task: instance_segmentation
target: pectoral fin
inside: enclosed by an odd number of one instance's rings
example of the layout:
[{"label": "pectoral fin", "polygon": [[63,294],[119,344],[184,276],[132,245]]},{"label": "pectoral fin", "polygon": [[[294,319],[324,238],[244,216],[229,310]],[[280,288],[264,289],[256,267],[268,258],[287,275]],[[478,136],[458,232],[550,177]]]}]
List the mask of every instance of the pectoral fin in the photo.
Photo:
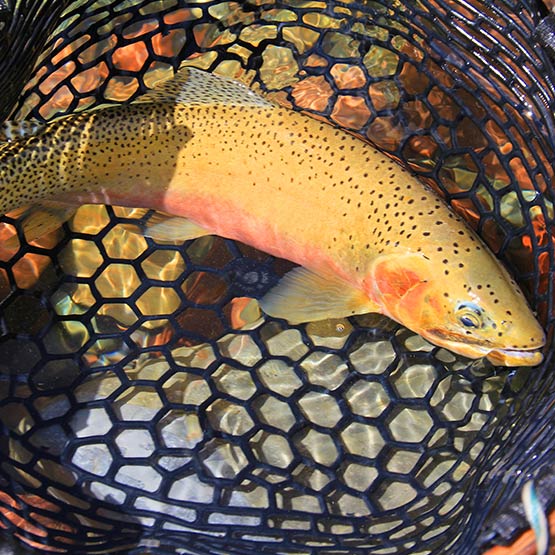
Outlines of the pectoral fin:
[{"label": "pectoral fin", "polygon": [[338,318],[371,312],[378,312],[379,307],[373,303],[362,291],[355,288],[343,280],[328,276],[322,276],[304,268],[296,268],[285,275],[277,286],[271,290],[260,300],[260,305],[264,312],[271,316],[285,319],[292,323],[298,323],[316,321],[332,318]]}]

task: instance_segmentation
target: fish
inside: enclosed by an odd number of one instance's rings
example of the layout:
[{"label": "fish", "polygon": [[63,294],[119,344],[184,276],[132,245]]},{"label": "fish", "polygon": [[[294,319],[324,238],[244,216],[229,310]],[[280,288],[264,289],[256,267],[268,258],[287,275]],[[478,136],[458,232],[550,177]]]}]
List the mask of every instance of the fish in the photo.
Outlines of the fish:
[{"label": "fish", "polygon": [[171,79],[131,103],[63,117],[43,125],[36,122],[6,122],[2,131],[4,142],[0,147],[0,214],[43,202],[61,202],[63,206],[96,203],[156,209],[163,214],[144,232],[158,238],[184,240],[213,234],[236,240],[299,265],[259,300],[265,314],[295,324],[376,312],[397,321],[435,345],[472,359],[486,358],[498,366],[540,365],[546,337],[518,285],[475,233],[434,192],[384,154],[341,129],[274,104],[238,81],[185,67]]}]

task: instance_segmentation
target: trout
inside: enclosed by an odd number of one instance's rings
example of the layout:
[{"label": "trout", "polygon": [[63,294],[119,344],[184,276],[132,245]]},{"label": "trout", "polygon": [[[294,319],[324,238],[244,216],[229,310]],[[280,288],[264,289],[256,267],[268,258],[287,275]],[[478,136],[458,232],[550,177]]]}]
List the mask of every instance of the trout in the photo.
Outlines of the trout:
[{"label": "trout", "polygon": [[296,323],[375,312],[388,316],[435,344],[472,359],[487,357],[493,364],[509,366],[540,364],[546,337],[519,288],[477,235],[432,191],[383,154],[342,130],[273,104],[239,82],[187,68],[170,81],[131,104],[65,117],[45,125],[9,123],[5,126],[6,141],[0,148],[0,213],[45,200],[76,204],[93,203],[152,208],[171,215],[148,230],[152,236],[187,239],[215,233],[299,264],[259,301],[266,314]]}]

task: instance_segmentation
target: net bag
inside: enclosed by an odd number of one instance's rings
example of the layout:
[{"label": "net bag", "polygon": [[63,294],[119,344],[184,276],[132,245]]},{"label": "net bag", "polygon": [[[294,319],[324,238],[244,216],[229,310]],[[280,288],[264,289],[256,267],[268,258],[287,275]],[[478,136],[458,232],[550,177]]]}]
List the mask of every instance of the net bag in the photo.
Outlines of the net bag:
[{"label": "net bag", "polygon": [[[211,236],[180,244],[156,241],[135,232],[155,215],[150,211],[107,206],[84,206],[59,229],[38,240],[29,240],[20,214],[4,215],[0,225],[0,527],[25,545],[55,553],[309,554],[313,555],[472,554],[509,541],[527,526],[519,498],[523,484],[533,478],[544,506],[550,509],[554,502],[552,404],[554,391],[551,342],[542,367],[507,370],[464,359],[434,346],[391,320],[374,314],[296,326],[261,315],[256,301],[293,265],[236,242]],[[132,100],[171,75],[183,63],[238,79],[277,103],[329,122],[379,147],[437,190],[468,221],[515,276],[551,336],[553,317],[553,74],[549,16],[544,4],[512,0],[388,2],[99,0],[94,1],[0,3],[3,46],[13,59],[2,61],[0,110],[5,118],[50,121],[65,115]]]}]

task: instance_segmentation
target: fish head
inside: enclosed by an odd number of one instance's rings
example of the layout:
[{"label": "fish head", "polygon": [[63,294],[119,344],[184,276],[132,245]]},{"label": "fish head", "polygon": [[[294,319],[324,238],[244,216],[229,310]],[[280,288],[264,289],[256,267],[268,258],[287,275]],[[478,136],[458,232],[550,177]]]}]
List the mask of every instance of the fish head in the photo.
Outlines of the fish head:
[{"label": "fish head", "polygon": [[474,262],[458,262],[450,265],[446,275],[442,263],[421,253],[397,257],[388,255],[379,258],[373,266],[369,296],[383,308],[383,312],[434,344],[464,356],[475,359],[485,357],[495,365],[504,366],[536,366],[544,360],[540,349],[545,345],[545,333],[535,317],[519,287],[502,266],[490,253],[484,250],[486,256],[480,257]]}]

